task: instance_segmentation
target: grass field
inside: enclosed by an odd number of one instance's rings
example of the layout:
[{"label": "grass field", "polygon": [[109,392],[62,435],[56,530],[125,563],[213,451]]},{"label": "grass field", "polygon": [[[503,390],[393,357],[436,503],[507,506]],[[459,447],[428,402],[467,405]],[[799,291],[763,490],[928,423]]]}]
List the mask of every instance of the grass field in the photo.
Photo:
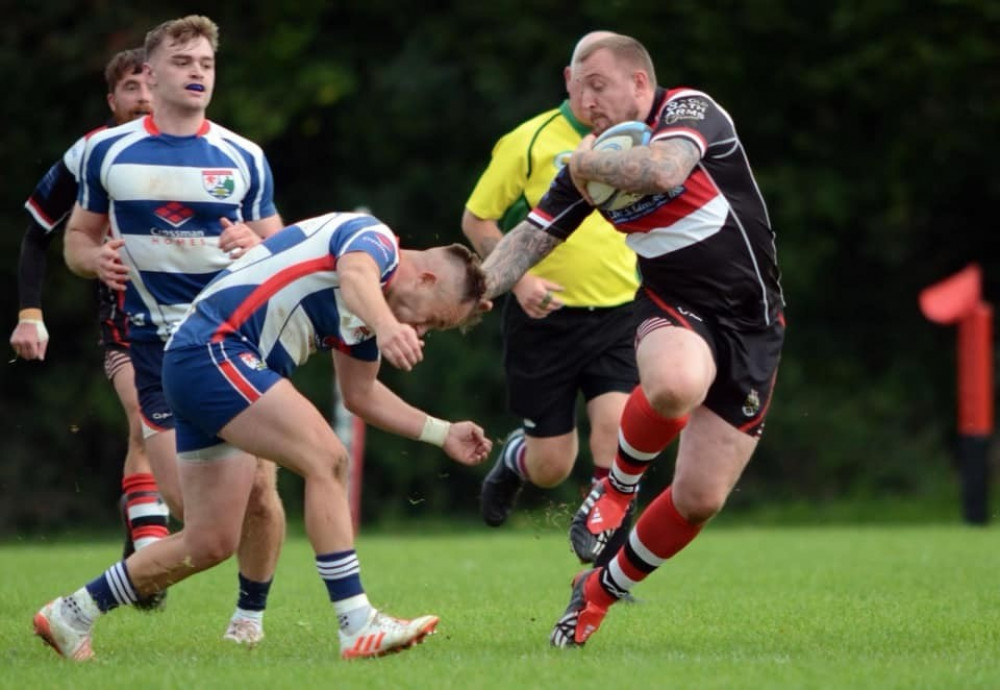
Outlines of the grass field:
[{"label": "grass field", "polygon": [[752,528],[715,526],[635,590],[640,603],[613,607],[601,630],[580,650],[552,650],[546,641],[551,626],[566,604],[575,563],[562,532],[547,528],[491,531],[477,527],[458,533],[362,534],[358,544],[365,586],[374,604],[401,617],[434,612],[442,617],[438,633],[411,651],[373,661],[343,662],[338,659],[334,617],[314,569],[307,541],[291,535],[282,556],[266,620],[267,639],[256,650],[241,649],[219,639],[235,600],[235,567],[231,562],[175,587],[162,614],[120,609],[98,623],[94,643],[97,658],[89,664],[66,663],[30,634],[33,612],[53,596],[73,590],[103,570],[117,554],[117,542],[16,542],[0,545],[0,687],[5,688],[622,688],[1000,688],[1000,552],[996,530],[957,526]]}]

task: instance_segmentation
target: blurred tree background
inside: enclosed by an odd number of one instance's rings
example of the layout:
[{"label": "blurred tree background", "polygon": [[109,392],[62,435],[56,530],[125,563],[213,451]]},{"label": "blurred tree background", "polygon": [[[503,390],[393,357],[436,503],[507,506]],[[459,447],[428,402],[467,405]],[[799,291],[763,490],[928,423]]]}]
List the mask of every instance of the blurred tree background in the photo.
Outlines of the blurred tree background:
[{"label": "blurred tree background", "polygon": [[[167,0],[154,11],[107,0],[8,3],[0,30],[0,79],[7,85],[0,136],[0,218],[8,334],[16,322],[16,260],[27,217],[21,205],[38,179],[76,138],[106,119],[102,66],[115,51],[140,45],[148,28],[191,11],[210,15],[221,27],[218,82],[209,117],[261,143],[273,163],[279,209],[287,221],[364,205],[394,228],[411,248],[461,240],[459,214],[499,135],[564,97],[561,71],[578,36],[599,27],[634,35],[650,48],[662,85],[691,85],[710,93],[733,114],[770,207],[787,297],[788,339],[767,433],[727,513],[799,504],[814,510],[843,501],[911,506],[910,514],[935,513],[959,519],[957,480],[951,463],[955,424],[954,332],[925,322],[916,307],[918,290],[977,260],[984,268],[987,300],[997,302],[1000,273],[995,208],[1000,200],[1000,177],[991,172],[1000,124],[1000,3],[974,0],[830,0],[813,4],[784,0],[638,2],[581,0],[568,13],[565,2],[496,0],[488,3],[291,0],[280,4],[218,0],[209,7]],[[92,285],[67,273],[58,240],[52,246],[43,307],[52,338],[45,363],[5,362],[0,410],[0,536],[78,525],[111,523],[126,440],[124,418],[100,367]],[[407,375],[385,367],[383,379],[407,399],[442,417],[476,419],[498,440],[516,423],[505,410],[497,315],[469,334],[433,334],[423,364]],[[429,446],[370,431],[365,460],[364,521],[475,515],[482,468],[460,468]],[[296,383],[325,411],[331,406],[331,366],[318,357],[296,374]],[[590,460],[583,456],[575,480],[552,492],[528,492],[526,505],[575,506]],[[669,456],[651,472],[645,491],[654,491],[670,480]],[[301,501],[297,479],[284,475],[282,491],[295,516]]]}]

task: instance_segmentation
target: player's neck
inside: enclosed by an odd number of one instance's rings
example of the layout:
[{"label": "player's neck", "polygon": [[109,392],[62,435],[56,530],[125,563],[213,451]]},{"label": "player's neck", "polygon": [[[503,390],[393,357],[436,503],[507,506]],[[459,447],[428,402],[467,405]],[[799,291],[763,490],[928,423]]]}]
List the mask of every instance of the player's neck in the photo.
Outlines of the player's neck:
[{"label": "player's neck", "polygon": [[174,136],[193,136],[198,134],[204,126],[206,117],[204,110],[178,109],[166,106],[154,110],[153,119],[158,130],[162,133]]}]

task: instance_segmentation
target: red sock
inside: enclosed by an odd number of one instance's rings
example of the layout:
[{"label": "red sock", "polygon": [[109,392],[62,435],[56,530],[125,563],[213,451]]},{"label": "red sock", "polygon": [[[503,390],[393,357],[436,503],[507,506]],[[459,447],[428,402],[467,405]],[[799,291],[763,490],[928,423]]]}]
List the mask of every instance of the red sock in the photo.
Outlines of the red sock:
[{"label": "red sock", "polygon": [[677,437],[688,421],[688,414],[678,418],[666,418],[657,413],[650,404],[640,386],[636,386],[629,397],[621,418],[619,447],[611,473],[611,486],[623,493],[632,493],[652,460]]},{"label": "red sock", "polygon": [[[680,551],[696,537],[702,526],[693,525],[680,515],[673,503],[672,488],[668,487],[643,511],[627,543],[618,552],[606,567],[597,570],[585,583],[584,588],[586,599],[601,608],[607,608],[649,575],[665,561]],[[639,542],[638,550],[630,544],[633,538]]]},{"label": "red sock", "polygon": [[[627,546],[619,551],[613,562],[608,565],[610,577],[625,590],[630,589],[632,585],[644,579],[654,570],[689,544],[700,533],[701,525],[694,525],[687,520],[677,511],[672,498],[672,486],[668,488],[649,504],[638,519],[632,536],[639,542],[645,553]],[[614,577],[619,573],[630,582]]]}]

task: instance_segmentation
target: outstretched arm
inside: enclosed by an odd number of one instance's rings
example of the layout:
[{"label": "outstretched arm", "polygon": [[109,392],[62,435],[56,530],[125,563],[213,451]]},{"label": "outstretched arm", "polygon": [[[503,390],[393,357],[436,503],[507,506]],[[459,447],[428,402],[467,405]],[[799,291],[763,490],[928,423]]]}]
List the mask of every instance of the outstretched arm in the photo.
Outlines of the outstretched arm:
[{"label": "outstretched arm", "polygon": [[406,402],[377,379],[379,363],[358,360],[344,353],[334,352],[333,357],[337,380],[346,408],[371,425],[407,438],[424,441],[439,446],[453,459],[463,464],[473,465],[483,461],[489,455],[492,445],[482,428],[470,421],[448,422],[433,417]]},{"label": "outstretched arm", "polygon": [[486,276],[486,299],[492,299],[507,291],[533,266],[546,256],[559,244],[560,240],[526,221],[522,221],[504,236],[487,258],[483,265]]}]

